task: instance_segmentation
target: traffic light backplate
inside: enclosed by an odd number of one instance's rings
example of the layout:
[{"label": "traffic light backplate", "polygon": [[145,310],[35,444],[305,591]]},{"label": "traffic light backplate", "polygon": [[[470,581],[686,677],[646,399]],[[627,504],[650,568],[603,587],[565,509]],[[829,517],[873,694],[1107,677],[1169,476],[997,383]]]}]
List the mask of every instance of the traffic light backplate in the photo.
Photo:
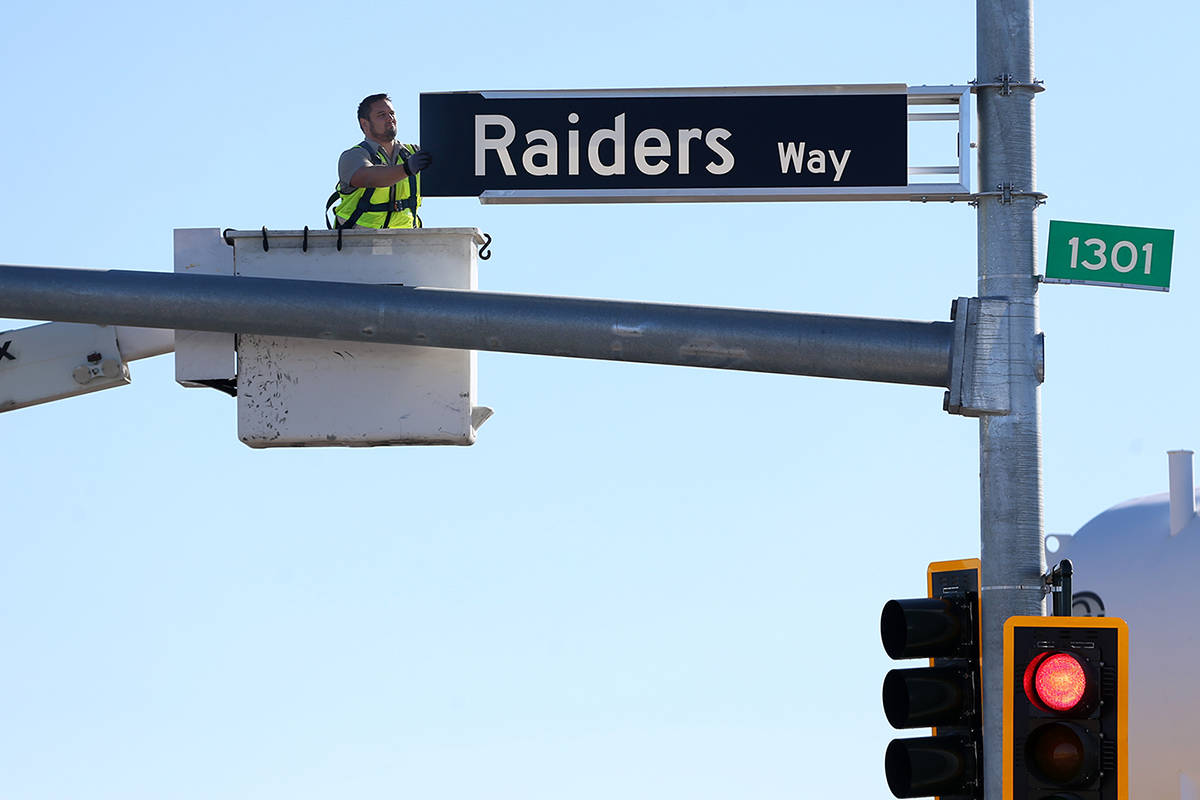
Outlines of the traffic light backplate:
[{"label": "traffic light backplate", "polygon": [[1004,638],[1003,800],[1040,800],[1044,798],[1078,798],[1089,800],[1128,800],[1128,688],[1129,666],[1128,628],[1124,620],[1112,617],[1018,616],[1005,621]]}]

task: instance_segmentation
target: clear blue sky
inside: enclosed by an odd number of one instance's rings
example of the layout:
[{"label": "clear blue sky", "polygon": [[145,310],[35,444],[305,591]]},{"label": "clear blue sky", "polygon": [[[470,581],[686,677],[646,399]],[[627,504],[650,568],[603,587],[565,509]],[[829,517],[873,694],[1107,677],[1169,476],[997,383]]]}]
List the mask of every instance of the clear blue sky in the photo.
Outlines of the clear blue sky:
[{"label": "clear blue sky", "polygon": [[[877,640],[878,612],[888,598],[921,595],[928,561],[978,555],[977,422],[943,414],[939,389],[481,353],[478,398],[498,411],[472,448],[252,451],[236,440],[234,403],[216,392],[178,388],[170,356],[133,363],[133,386],[0,416],[4,456],[0,517],[0,796],[15,800],[409,798],[548,800],[888,797],[881,757],[890,737],[878,696],[889,662]],[[353,109],[368,92],[391,92],[403,131],[415,137],[419,92],[442,90],[866,83],[961,84],[975,78],[973,3],[957,1],[837,4],[460,3],[341,7],[328,3],[93,4],[48,1],[9,8],[0,36],[7,66],[0,136],[2,263],[170,270],[174,227],[318,228],[339,152],[359,140]],[[1042,393],[1047,531],[1070,533],[1113,502],[1166,490],[1166,449],[1200,445],[1196,420],[1195,113],[1184,71],[1200,18],[1194,3],[1043,0],[1036,11],[1039,187],[1051,197],[1039,216],[1040,253],[1050,218],[1175,228],[1174,286],[1169,294],[1064,286],[1042,288],[1048,376]],[[923,319],[946,319],[951,298],[975,294],[975,212],[965,204],[745,204],[485,207],[467,199],[430,201],[422,214],[429,226],[476,226],[495,236],[494,258],[480,266],[483,289]]]}]

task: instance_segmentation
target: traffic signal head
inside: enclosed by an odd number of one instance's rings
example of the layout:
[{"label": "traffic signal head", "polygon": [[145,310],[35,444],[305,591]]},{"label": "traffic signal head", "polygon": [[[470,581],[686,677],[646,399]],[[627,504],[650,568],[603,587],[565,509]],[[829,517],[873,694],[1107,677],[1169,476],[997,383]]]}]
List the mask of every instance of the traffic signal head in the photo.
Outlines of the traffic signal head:
[{"label": "traffic signal head", "polygon": [[1006,621],[1004,635],[1004,800],[1125,800],[1128,796],[1127,742],[1128,631],[1124,621],[1116,618],[1014,617]]},{"label": "traffic signal head", "polygon": [[887,601],[881,615],[881,638],[886,652],[892,659],[954,657],[969,657],[978,650],[974,633],[971,629],[972,617],[971,602],[964,596],[957,596]]},{"label": "traffic signal head", "polygon": [[944,800],[981,797],[981,787],[978,604],[978,559],[936,563],[929,566],[929,597],[888,601],[882,611],[880,625],[881,639],[885,650],[892,659],[929,658],[931,666],[891,670],[884,679],[882,697],[885,714],[891,726],[900,729],[933,727],[933,736],[892,740],[885,754],[885,772],[891,793],[900,798],[939,796]]}]

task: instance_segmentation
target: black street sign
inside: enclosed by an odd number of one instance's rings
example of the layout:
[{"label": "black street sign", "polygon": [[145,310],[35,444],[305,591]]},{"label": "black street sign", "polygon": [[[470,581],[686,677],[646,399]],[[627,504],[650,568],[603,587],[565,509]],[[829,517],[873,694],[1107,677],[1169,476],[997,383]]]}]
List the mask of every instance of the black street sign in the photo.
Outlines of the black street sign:
[{"label": "black street sign", "polygon": [[573,201],[727,199],[770,199],[790,191],[853,192],[865,187],[903,187],[907,185],[907,89],[902,84],[868,86],[634,90],[473,92],[425,93],[420,96],[420,144],[435,154],[435,163],[422,173],[422,192],[427,197],[506,195],[526,201]]}]

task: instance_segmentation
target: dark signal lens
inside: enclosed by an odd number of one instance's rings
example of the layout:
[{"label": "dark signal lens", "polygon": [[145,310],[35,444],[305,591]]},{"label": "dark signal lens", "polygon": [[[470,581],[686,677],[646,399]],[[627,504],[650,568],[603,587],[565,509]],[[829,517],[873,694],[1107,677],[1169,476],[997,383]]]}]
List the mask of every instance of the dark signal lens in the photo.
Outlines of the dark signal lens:
[{"label": "dark signal lens", "polygon": [[1099,761],[1097,749],[1093,737],[1077,726],[1069,723],[1053,722],[1037,728],[1027,740],[1026,749],[1027,762],[1036,776],[1047,783],[1063,787],[1080,787],[1089,785],[1097,776]]}]

